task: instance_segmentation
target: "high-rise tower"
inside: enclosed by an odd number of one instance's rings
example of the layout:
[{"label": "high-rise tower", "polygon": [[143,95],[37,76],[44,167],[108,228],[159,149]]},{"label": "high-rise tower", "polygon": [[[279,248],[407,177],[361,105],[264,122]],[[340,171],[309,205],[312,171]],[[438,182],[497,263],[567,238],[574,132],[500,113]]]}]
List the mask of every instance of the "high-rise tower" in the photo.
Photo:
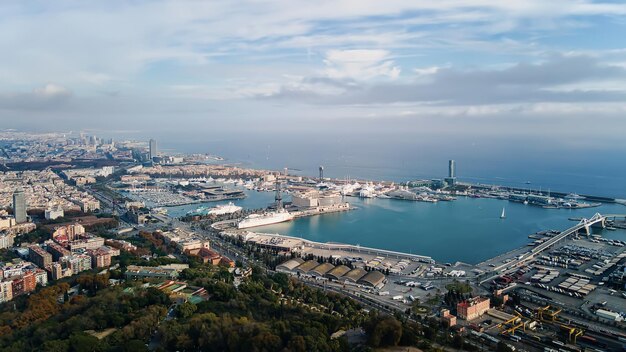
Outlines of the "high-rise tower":
[{"label": "high-rise tower", "polygon": [[27,220],[27,215],[25,195],[23,189],[17,188],[13,194],[13,210],[16,223],[25,223]]},{"label": "high-rise tower", "polygon": [[448,177],[450,178],[454,178],[456,177],[455,170],[455,161],[453,160],[449,160],[449,173]]},{"label": "high-rise tower", "polygon": [[149,156],[150,160],[151,160],[156,157],[157,157],[157,141],[154,139],[150,139],[149,144]]}]

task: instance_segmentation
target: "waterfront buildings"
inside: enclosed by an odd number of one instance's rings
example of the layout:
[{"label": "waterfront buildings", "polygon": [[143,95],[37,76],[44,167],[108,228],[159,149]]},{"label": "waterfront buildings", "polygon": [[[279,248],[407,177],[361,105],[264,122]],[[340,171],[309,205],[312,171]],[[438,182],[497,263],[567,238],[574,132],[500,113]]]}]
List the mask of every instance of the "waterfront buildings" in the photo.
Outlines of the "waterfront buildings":
[{"label": "waterfront buildings", "polygon": [[300,258],[294,258],[288,260],[283,263],[276,266],[276,271],[289,274],[297,274],[315,277],[323,277],[337,281],[363,285],[365,286],[379,289],[384,286],[386,279],[385,275],[381,272],[376,270],[367,271],[362,268],[357,268],[351,269],[347,266],[341,265],[336,266],[330,263],[319,263],[314,260],[305,261]]},{"label": "waterfront buildings", "polygon": [[19,224],[27,221],[27,213],[26,202],[23,188],[17,188],[13,194],[13,209],[15,221]]},{"label": "waterfront buildings", "polygon": [[456,169],[455,160],[449,160],[448,171],[448,176],[449,177],[445,178],[445,183],[450,186],[454,186],[456,183]]},{"label": "waterfront buildings", "polygon": [[457,304],[457,316],[462,319],[467,320],[472,320],[477,318],[483,315],[489,310],[490,306],[490,299],[485,297],[474,297],[461,302]]},{"label": "waterfront buildings", "polygon": [[307,208],[312,207],[324,207],[335,206],[343,204],[341,194],[338,192],[320,192],[316,190],[309,190],[305,191],[299,192],[292,194],[292,206]]},{"label": "waterfront buildings", "polygon": [[451,178],[455,178],[456,176],[455,164],[455,160],[449,160],[449,170],[448,177]]}]

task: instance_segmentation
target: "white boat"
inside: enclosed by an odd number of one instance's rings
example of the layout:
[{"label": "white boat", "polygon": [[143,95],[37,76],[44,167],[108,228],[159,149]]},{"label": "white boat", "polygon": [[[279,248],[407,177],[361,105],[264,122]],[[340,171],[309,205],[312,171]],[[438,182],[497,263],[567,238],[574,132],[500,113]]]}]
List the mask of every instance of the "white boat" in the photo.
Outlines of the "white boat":
[{"label": "white boat", "polygon": [[505,209],[504,207],[500,216],[501,220],[502,219],[506,218]]},{"label": "white boat", "polygon": [[364,198],[372,198],[376,197],[376,193],[374,187],[373,187],[368,184],[367,184],[363,187],[362,187],[359,193],[359,197]]},{"label": "white boat", "polygon": [[267,212],[260,214],[253,214],[249,215],[242,220],[238,224],[238,228],[241,229],[273,224],[283,222],[289,221],[293,220],[294,216],[288,212],[284,210],[272,212]]},{"label": "white boat", "polygon": [[229,214],[237,212],[242,210],[243,208],[239,206],[234,205],[232,202],[227,203],[229,204],[223,205],[219,205],[209,210],[208,213],[210,215],[218,215]]}]

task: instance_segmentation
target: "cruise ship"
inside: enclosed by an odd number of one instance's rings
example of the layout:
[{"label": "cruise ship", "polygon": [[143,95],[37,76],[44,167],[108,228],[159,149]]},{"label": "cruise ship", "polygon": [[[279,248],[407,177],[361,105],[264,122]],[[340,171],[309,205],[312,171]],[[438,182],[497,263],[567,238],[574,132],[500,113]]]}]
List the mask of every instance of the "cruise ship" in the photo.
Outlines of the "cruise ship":
[{"label": "cruise ship", "polygon": [[292,220],[294,216],[288,212],[284,210],[279,210],[281,211],[267,212],[260,214],[252,214],[246,217],[238,223],[238,228],[241,229],[249,228],[253,227],[273,224]]}]

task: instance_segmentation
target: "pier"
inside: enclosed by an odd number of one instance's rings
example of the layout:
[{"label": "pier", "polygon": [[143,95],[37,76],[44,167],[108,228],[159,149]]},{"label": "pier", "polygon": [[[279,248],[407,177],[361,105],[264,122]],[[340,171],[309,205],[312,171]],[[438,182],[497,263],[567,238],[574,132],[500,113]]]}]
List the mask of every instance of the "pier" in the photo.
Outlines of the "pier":
[{"label": "pier", "polygon": [[622,218],[626,220],[626,215],[612,214],[604,215],[597,213],[590,219],[581,219],[579,223],[565,230],[559,234],[552,237],[510,262],[494,267],[492,271],[495,275],[481,281],[481,283],[492,279],[509,270],[515,269],[530,261],[547,249],[564,239],[573,234],[578,234],[582,229],[588,237],[591,233],[591,227],[599,227],[604,228],[606,225],[606,220],[611,219],[613,220]]}]

